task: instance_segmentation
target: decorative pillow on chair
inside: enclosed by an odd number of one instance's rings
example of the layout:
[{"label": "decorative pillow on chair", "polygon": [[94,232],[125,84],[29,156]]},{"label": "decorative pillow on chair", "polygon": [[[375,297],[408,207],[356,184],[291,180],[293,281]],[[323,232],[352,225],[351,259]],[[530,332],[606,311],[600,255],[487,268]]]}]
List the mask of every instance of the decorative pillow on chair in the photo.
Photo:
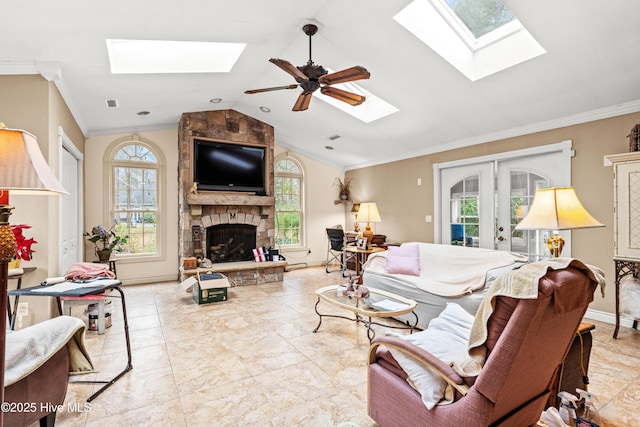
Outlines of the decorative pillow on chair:
[{"label": "decorative pillow on chair", "polygon": [[386,257],[387,261],[385,269],[385,273],[390,274],[404,274],[418,276],[420,275],[419,248],[417,244],[408,244],[400,246],[393,246],[389,248],[389,253]]},{"label": "decorative pillow on chair", "polygon": [[[467,348],[474,317],[456,303],[448,303],[438,317],[431,320],[427,329],[418,333],[407,335],[390,334],[408,341],[426,350],[445,363],[450,365],[454,362],[461,363],[467,358],[468,354]],[[422,364],[412,357],[392,348],[388,348],[392,355],[408,375],[407,382],[420,393],[424,404],[430,410],[443,400],[450,401],[453,396],[453,390],[448,389],[446,381],[431,369]]]}]

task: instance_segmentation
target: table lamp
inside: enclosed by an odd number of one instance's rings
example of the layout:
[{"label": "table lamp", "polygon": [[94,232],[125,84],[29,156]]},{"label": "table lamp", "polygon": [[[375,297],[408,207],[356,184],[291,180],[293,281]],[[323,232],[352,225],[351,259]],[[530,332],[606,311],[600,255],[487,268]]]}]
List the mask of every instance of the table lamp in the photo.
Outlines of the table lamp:
[{"label": "table lamp", "polygon": [[375,202],[367,202],[365,203],[361,203],[359,209],[358,214],[358,218],[360,222],[366,222],[367,224],[363,235],[367,240],[367,248],[371,248],[370,247],[373,236],[373,232],[370,227],[370,223],[382,222],[381,220],[377,206]]},{"label": "table lamp", "polygon": [[564,244],[564,239],[558,234],[558,230],[568,230],[582,228],[601,227],[605,225],[596,220],[582,205],[572,187],[559,188],[553,187],[537,190],[530,208],[526,216],[514,229],[519,230],[553,230],[553,235],[547,239],[546,244],[550,251],[552,257],[560,257]]},{"label": "table lamp", "polygon": [[[14,194],[68,194],[57,180],[44,159],[34,136],[22,130],[8,129],[0,122],[0,313],[6,313],[7,309],[8,264],[16,253],[16,240],[9,223],[9,217],[13,208],[9,203],[9,190]],[[4,402],[4,382],[7,316],[3,314],[0,317],[0,386],[0,402]],[[4,425],[1,411],[0,410],[0,426]]]}]

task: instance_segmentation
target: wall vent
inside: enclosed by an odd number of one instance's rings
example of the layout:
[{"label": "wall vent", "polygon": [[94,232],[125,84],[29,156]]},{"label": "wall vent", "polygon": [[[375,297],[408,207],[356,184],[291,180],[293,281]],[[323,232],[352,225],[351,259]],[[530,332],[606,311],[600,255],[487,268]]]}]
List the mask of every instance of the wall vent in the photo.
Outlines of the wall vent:
[{"label": "wall vent", "polygon": [[115,99],[107,99],[106,102],[107,108],[117,108],[118,106],[118,101]]}]

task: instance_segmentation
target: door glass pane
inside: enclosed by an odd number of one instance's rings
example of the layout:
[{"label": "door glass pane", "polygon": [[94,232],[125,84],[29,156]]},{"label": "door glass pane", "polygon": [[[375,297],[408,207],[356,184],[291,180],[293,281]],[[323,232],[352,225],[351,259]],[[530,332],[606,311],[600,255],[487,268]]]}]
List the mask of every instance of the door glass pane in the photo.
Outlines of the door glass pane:
[{"label": "door glass pane", "polygon": [[473,175],[460,180],[450,188],[450,208],[451,216],[450,220],[451,228],[451,239],[450,244],[455,245],[475,247],[479,247],[479,227],[480,221],[479,208],[480,204],[479,195],[479,175]]},{"label": "door glass pane", "polygon": [[516,230],[515,228],[522,220],[526,215],[535,195],[536,189],[549,187],[549,180],[539,175],[530,172],[514,170],[510,174],[510,218],[511,240],[511,251],[528,255],[531,261],[535,261],[546,255],[546,240],[549,236],[549,231],[545,230]]}]

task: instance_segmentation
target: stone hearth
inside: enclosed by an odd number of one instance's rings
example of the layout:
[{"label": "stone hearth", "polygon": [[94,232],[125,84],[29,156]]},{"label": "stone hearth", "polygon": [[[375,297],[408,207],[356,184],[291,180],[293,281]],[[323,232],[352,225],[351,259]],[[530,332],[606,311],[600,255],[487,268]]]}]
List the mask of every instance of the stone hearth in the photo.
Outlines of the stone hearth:
[{"label": "stone hearth", "polygon": [[[248,224],[256,227],[256,246],[269,247],[274,246],[275,226],[275,198],[273,194],[273,180],[274,134],[273,127],[248,116],[232,110],[183,113],[179,126],[179,180],[179,198],[180,228],[179,247],[182,258],[207,254],[206,241],[207,228],[217,224]],[[253,193],[231,192],[199,191],[195,194],[189,191],[193,185],[193,166],[192,162],[193,138],[258,145],[267,147],[266,158],[266,196],[258,196]],[[217,263],[209,270],[223,272],[239,285],[266,283],[281,280],[286,262],[262,262],[244,261],[240,262]],[[199,239],[199,244],[194,244],[194,233]]]}]

